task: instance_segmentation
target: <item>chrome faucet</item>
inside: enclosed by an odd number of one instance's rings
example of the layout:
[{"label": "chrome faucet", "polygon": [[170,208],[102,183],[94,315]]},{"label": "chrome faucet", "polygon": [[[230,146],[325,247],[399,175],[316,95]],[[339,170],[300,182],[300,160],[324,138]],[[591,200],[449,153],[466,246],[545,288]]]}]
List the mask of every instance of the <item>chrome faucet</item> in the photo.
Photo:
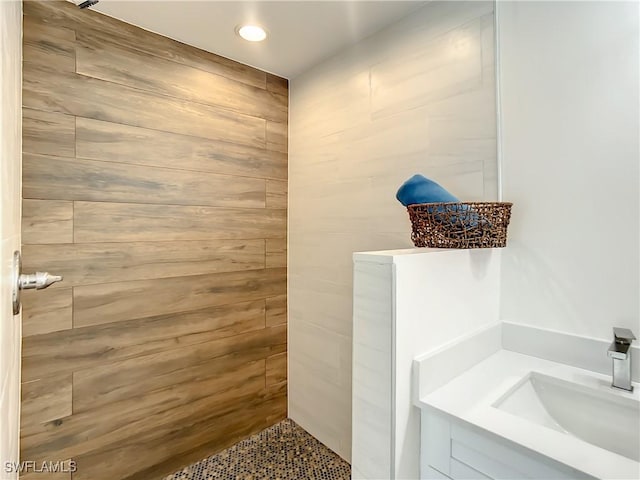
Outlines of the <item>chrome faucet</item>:
[{"label": "chrome faucet", "polygon": [[631,330],[623,328],[613,328],[614,340],[608,350],[608,356],[612,358],[613,363],[612,376],[612,387],[618,388],[632,392],[633,388],[631,381],[631,342],[636,339]]}]

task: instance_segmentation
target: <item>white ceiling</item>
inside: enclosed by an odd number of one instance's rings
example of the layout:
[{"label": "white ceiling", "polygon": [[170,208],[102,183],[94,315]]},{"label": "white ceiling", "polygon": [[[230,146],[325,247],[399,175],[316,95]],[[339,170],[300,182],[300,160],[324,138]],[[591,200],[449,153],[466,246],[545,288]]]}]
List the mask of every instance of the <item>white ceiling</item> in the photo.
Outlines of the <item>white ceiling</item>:
[{"label": "white ceiling", "polygon": [[[174,39],[287,78],[292,78],[344,48],[364,38],[407,15],[427,2],[419,1],[193,1],[168,1],[102,0],[92,9]],[[246,23],[258,23],[268,30],[268,39],[260,43],[250,43],[235,35],[236,26]]]}]

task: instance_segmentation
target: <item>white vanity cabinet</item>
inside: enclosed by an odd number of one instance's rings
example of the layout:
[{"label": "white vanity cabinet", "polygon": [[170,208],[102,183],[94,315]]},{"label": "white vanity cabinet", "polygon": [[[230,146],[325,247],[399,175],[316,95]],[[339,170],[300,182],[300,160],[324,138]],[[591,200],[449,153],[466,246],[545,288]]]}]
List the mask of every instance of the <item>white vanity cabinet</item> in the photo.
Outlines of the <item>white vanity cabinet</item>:
[{"label": "white vanity cabinet", "polygon": [[555,480],[568,479],[585,479],[594,478],[563,465],[511,442],[429,408],[422,408],[421,413],[421,446],[420,479],[540,479],[551,479]]}]

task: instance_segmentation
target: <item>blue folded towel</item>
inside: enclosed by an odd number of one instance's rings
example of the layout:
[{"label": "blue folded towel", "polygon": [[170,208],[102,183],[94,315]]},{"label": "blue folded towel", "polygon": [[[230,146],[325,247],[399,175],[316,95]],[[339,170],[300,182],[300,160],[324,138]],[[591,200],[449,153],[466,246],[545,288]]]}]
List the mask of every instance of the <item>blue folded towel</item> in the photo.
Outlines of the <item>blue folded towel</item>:
[{"label": "blue folded towel", "polygon": [[[416,174],[405,182],[399,189],[396,194],[396,199],[405,206],[417,204],[434,203],[448,203],[452,202],[459,203],[458,199],[437,183],[419,174]],[[429,213],[435,212],[430,208],[434,208],[436,213],[459,213],[459,215],[445,216],[436,215],[435,220],[441,222],[445,221],[449,224],[457,226],[464,229],[471,228],[475,228],[479,222],[483,224],[487,223],[486,219],[482,218],[467,205],[451,205],[447,206],[429,207]]]},{"label": "blue folded towel", "polygon": [[447,202],[460,202],[457,198],[451,194],[437,183],[419,174],[416,174],[405,182],[398,190],[396,196],[397,200],[405,206],[416,204]]}]

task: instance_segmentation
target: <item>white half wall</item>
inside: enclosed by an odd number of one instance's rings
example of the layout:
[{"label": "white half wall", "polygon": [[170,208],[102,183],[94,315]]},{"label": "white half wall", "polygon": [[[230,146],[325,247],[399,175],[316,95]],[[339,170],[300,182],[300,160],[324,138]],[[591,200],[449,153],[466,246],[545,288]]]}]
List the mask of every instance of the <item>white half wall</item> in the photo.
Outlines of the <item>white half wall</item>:
[{"label": "white half wall", "polygon": [[354,254],[354,303],[352,459],[352,476],[354,480],[419,479],[420,435],[420,413],[414,402],[416,392],[412,392],[412,366],[416,356],[440,347],[464,335],[497,322],[499,314],[500,249],[444,250],[443,249],[418,249],[360,253]]},{"label": "white half wall", "polygon": [[628,327],[640,335],[640,236],[639,232],[640,202],[639,176],[640,150],[640,57],[639,2],[498,2],[496,15],[498,37],[503,198],[514,203],[509,244],[503,255],[501,310],[503,319],[590,337],[610,339],[612,326]]},{"label": "white half wall", "polygon": [[406,18],[290,81],[289,190],[289,416],[348,461],[351,455],[352,272],[352,252],[412,247],[408,214],[395,199],[396,190],[405,179],[419,172],[436,180],[464,200],[493,200],[497,194],[493,2],[431,2]]}]

